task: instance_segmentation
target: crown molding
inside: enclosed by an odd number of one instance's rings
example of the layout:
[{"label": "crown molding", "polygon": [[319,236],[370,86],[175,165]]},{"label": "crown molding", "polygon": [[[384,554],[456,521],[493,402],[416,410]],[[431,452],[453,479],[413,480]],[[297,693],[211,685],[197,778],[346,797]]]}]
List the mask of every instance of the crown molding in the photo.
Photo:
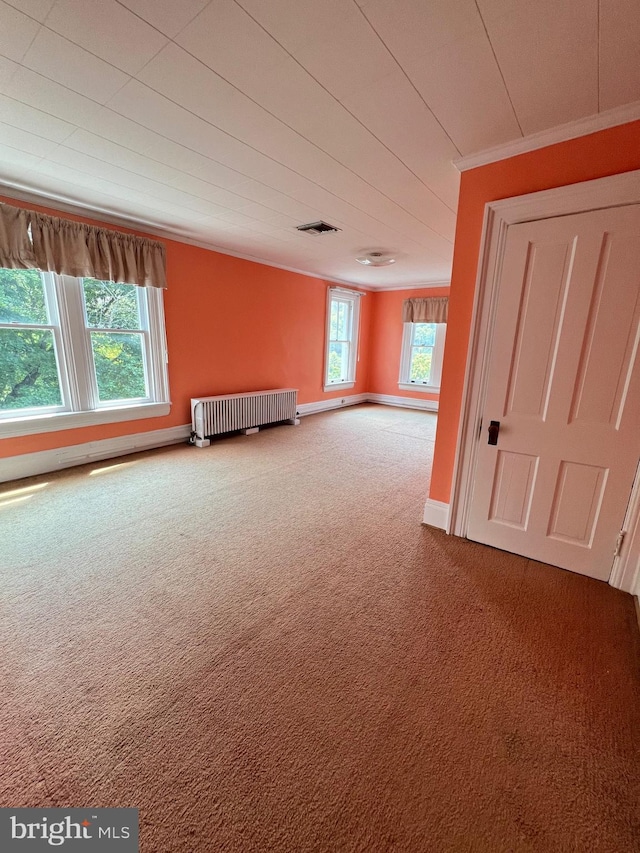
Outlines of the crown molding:
[{"label": "crown molding", "polygon": [[383,291],[412,290],[447,287],[450,287],[450,280],[441,280],[443,281],[424,282],[400,284],[388,285],[384,285],[373,289],[379,292]]},{"label": "crown molding", "polygon": [[529,135],[476,153],[465,156],[453,161],[454,166],[461,172],[465,171],[572,139],[640,119],[640,100],[631,103]]}]

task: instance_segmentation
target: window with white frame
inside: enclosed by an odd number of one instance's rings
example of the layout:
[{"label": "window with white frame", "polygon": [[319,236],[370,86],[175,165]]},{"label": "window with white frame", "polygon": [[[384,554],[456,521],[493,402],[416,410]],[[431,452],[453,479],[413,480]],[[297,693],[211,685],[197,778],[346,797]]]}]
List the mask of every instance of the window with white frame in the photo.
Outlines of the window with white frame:
[{"label": "window with white frame", "polygon": [[325,390],[336,388],[352,388],[355,383],[357,356],[359,321],[359,304],[360,294],[331,288],[328,292],[325,367]]},{"label": "window with white frame", "polygon": [[421,390],[431,392],[439,392],[440,386],[446,329],[446,323],[437,323],[409,322],[404,324],[399,383],[399,387],[404,390]]},{"label": "window with white frame", "polygon": [[21,270],[0,269],[0,436],[10,436],[167,414],[169,410],[162,290],[41,272],[31,269]]}]

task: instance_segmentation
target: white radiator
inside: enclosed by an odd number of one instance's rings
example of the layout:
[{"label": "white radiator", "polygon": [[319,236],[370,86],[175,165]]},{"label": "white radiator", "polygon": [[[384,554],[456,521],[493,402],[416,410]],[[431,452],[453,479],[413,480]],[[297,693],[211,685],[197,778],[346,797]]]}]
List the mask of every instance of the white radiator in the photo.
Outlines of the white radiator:
[{"label": "white radiator", "polygon": [[297,412],[297,389],[276,389],[272,390],[191,399],[192,427],[193,432],[192,441],[197,447],[205,447],[209,445],[211,436],[233,431],[256,432],[260,426],[284,421],[298,425]]}]

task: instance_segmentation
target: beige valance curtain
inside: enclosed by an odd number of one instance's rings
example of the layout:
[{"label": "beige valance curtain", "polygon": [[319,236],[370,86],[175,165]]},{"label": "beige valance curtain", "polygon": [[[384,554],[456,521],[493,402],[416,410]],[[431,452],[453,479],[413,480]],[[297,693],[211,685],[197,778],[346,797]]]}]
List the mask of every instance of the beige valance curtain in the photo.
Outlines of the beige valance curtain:
[{"label": "beige valance curtain", "polygon": [[406,299],[403,304],[403,322],[446,323],[448,316],[448,297],[429,297],[425,298],[420,298]]},{"label": "beige valance curtain", "polygon": [[29,234],[29,216],[28,211],[0,203],[0,267],[11,269],[31,269],[37,266]]},{"label": "beige valance curtain", "polygon": [[[165,250],[162,243],[123,233],[0,204],[0,262],[6,255],[9,259],[17,252],[13,247],[17,245],[31,267],[66,275],[87,277],[141,286],[166,287],[166,269]],[[5,222],[10,224],[3,228]]]}]

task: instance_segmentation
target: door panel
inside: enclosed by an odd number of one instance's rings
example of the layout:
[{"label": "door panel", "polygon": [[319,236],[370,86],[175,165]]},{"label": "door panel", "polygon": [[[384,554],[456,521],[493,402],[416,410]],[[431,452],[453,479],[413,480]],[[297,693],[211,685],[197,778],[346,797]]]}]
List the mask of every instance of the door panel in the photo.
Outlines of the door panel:
[{"label": "door panel", "polygon": [[[607,235],[604,242],[602,263],[592,295],[585,344],[580,361],[570,421],[581,420],[593,423],[607,423],[619,428],[633,367],[637,356],[640,302],[640,292],[629,289],[619,291],[617,284],[624,275],[625,265],[632,261],[636,270],[640,270],[640,247],[637,240],[620,239]],[[611,382],[609,377],[617,377],[617,382]]]},{"label": "door panel", "polygon": [[553,374],[554,358],[569,278],[573,248],[572,243],[529,243],[524,269],[524,277],[509,378],[507,386],[507,399],[503,414],[531,415],[545,420],[551,381]]},{"label": "door panel", "polygon": [[495,522],[519,528],[525,530],[527,526],[539,458],[525,454],[502,451],[498,451],[497,460],[490,512],[490,519]]},{"label": "door panel", "polygon": [[588,547],[592,546],[595,530],[595,523],[598,518],[609,470],[597,466],[561,461],[552,505],[548,536],[554,539]]},{"label": "door panel", "polygon": [[[510,226],[505,243],[489,363],[488,382],[469,519],[468,538],[599,578],[608,579],[615,547],[640,454],[640,369],[637,362],[640,339],[640,206],[628,206]],[[497,446],[488,445],[486,427],[497,418],[501,423]]]}]

